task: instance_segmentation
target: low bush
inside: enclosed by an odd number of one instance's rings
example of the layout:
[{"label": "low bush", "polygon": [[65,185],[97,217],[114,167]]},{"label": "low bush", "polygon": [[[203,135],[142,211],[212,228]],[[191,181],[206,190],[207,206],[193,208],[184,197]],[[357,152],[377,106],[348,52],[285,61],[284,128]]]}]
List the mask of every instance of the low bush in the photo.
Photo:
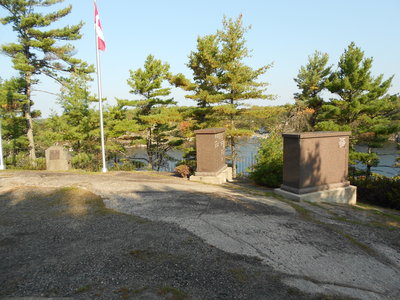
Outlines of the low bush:
[{"label": "low bush", "polygon": [[278,187],[282,184],[283,172],[283,140],[280,134],[274,133],[269,136],[268,138],[263,141],[256,158],[257,161],[253,168],[253,170],[250,174],[250,178],[258,184],[273,188]]},{"label": "low bush", "polygon": [[110,171],[133,171],[139,168],[138,166],[144,167],[145,163],[133,161],[128,159],[120,159],[118,162],[114,162],[112,166],[110,167]]},{"label": "low bush", "polygon": [[372,204],[383,207],[400,210],[400,177],[390,178],[379,175],[373,175],[371,176],[360,176],[350,179],[352,185],[357,186],[357,201],[365,203]]},{"label": "low bush", "polygon": [[191,172],[190,167],[187,165],[180,165],[176,167],[174,171],[175,171],[176,175],[177,174],[183,178],[188,178],[190,176]]},{"label": "low bush", "polygon": [[[10,157],[5,159],[5,163],[7,167],[7,169],[12,169],[33,170],[45,170],[46,168],[46,160],[44,157],[40,157],[36,159],[35,164],[34,166],[27,153],[23,153],[21,152],[14,157]],[[15,162],[12,161],[15,160]]]},{"label": "low bush", "polygon": [[71,161],[73,169],[80,169],[90,171],[97,171],[102,168],[101,167],[101,159],[98,159],[98,157],[95,157],[95,155],[83,152],[82,153],[78,153],[73,156]]}]

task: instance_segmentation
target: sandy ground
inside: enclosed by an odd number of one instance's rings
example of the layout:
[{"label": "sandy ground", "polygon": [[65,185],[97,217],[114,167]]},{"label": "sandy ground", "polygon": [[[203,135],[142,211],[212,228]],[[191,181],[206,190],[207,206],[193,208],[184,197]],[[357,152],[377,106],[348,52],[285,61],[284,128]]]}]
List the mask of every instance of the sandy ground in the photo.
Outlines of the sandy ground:
[{"label": "sandy ground", "polygon": [[[268,191],[248,185],[232,184],[217,186],[191,182],[179,178],[149,173],[112,172],[105,174],[43,172],[8,172],[0,172],[0,297],[67,297],[73,299],[277,299],[343,298],[366,299],[400,299],[400,218],[393,212],[338,205],[297,203],[274,197]],[[82,204],[83,199],[95,200]]]}]

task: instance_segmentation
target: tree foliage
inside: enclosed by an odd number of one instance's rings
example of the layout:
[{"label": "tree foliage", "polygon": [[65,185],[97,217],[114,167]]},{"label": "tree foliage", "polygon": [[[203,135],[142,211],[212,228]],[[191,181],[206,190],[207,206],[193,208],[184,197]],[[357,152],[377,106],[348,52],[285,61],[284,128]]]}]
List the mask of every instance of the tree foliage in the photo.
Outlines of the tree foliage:
[{"label": "tree foliage", "polygon": [[327,66],[329,58],[328,54],[317,51],[315,51],[313,55],[309,56],[307,65],[301,67],[297,76],[294,80],[301,92],[295,94],[294,96],[299,110],[302,111],[306,108],[312,109],[313,113],[309,120],[311,127],[315,125],[316,117],[324,102],[321,93],[325,88],[325,83],[328,77],[331,73],[331,66]]},{"label": "tree foliage", "polygon": [[199,122],[197,126],[201,128],[215,126],[224,126],[227,130],[228,143],[230,148],[233,168],[233,176],[236,176],[237,148],[237,137],[251,135],[253,131],[236,127],[245,106],[245,100],[256,99],[272,99],[271,95],[265,95],[267,83],[258,81],[259,77],[266,73],[271,64],[254,69],[246,64],[245,60],[250,57],[250,51],[246,45],[245,35],[249,28],[243,25],[242,15],[235,19],[223,17],[223,30],[218,30],[216,34],[199,37],[197,41],[197,50],[190,53],[188,67],[192,70],[194,83],[187,79],[181,74],[171,78],[172,83],[194,93],[186,97],[196,100],[198,108],[195,112],[194,119]]},{"label": "tree foliage", "polygon": [[364,52],[352,42],[344,52],[339,61],[337,70],[331,73],[325,84],[325,88],[336,96],[322,106],[318,118],[318,123],[315,129],[324,130],[351,130],[354,138],[353,143],[361,143],[368,146],[368,153],[354,153],[353,158],[363,163],[367,166],[367,172],[370,173],[370,168],[377,164],[378,159],[376,154],[372,152],[372,148],[381,147],[384,142],[388,140],[389,136],[399,129],[399,120],[395,120],[393,112],[398,110],[399,105],[398,98],[387,94],[392,82],[393,75],[384,81],[382,74],[376,77],[371,75],[371,71],[373,59],[364,57]]},{"label": "tree foliage", "polygon": [[135,118],[141,130],[145,132],[144,137],[146,148],[148,162],[152,169],[158,170],[165,165],[169,158],[168,151],[173,148],[183,143],[183,140],[177,136],[178,133],[176,123],[182,118],[177,110],[168,109],[169,106],[176,104],[173,98],[169,98],[171,88],[162,86],[167,83],[167,80],[170,76],[169,69],[169,65],[149,55],[144,64],[144,69],[140,68],[134,71],[130,70],[130,77],[127,82],[131,88],[131,93],[141,96],[139,100],[119,101],[122,105],[136,108],[136,114]]},{"label": "tree foliage", "polygon": [[32,86],[38,83],[37,75],[44,74],[60,82],[60,72],[82,72],[86,73],[92,71],[85,62],[73,57],[74,51],[74,47],[70,44],[59,45],[56,41],[67,41],[81,39],[80,31],[83,25],[82,22],[76,25],[55,28],[51,25],[66,16],[71,12],[72,6],[48,13],[42,13],[43,9],[58,3],[63,2],[63,0],[0,0],[0,5],[6,11],[7,15],[1,19],[1,24],[6,25],[11,24],[17,36],[17,42],[13,43],[3,44],[1,47],[3,53],[11,58],[15,70],[19,71],[24,82],[24,88],[22,92],[25,96],[21,101],[23,114],[27,125],[26,132],[29,143],[29,157],[34,165],[36,158],[32,116],[31,108],[33,104],[31,97],[32,95]]},{"label": "tree foliage", "polygon": [[252,132],[237,128],[236,123],[242,111],[240,107],[244,105],[244,100],[257,99],[267,99],[272,97],[265,94],[267,82],[259,82],[256,80],[269,69],[270,65],[263,66],[254,70],[243,61],[250,56],[249,51],[246,45],[245,34],[249,28],[243,26],[242,15],[235,20],[228,18],[224,18],[223,23],[223,29],[218,31],[218,35],[221,46],[220,60],[222,72],[219,81],[221,84],[221,101],[214,108],[219,118],[225,121],[224,124],[227,129],[228,142],[231,152],[231,156],[234,178],[236,175],[236,164],[238,155],[237,150],[237,138],[242,136],[251,135]]},{"label": "tree foliage", "polygon": [[28,142],[25,133],[25,121],[22,114],[22,106],[25,101],[25,96],[23,92],[25,88],[25,81],[21,78],[14,77],[4,81],[0,81],[0,118],[2,129],[3,151],[6,158],[4,162],[10,166],[17,167],[17,160],[21,160],[21,154],[28,146]]},{"label": "tree foliage", "polygon": [[274,131],[269,137],[263,140],[257,155],[256,159],[256,163],[253,168],[253,170],[250,174],[250,178],[260,185],[264,185],[270,187],[278,187],[281,185],[283,176],[283,139],[279,131]]}]

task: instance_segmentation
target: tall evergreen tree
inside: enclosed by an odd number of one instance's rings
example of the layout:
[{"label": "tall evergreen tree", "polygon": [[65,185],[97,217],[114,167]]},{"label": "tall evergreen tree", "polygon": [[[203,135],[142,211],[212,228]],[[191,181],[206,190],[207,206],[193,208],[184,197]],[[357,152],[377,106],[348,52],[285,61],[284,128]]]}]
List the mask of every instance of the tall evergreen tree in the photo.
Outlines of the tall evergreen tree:
[{"label": "tall evergreen tree", "polygon": [[78,73],[72,72],[68,78],[64,78],[61,86],[59,95],[57,100],[63,110],[61,115],[53,114],[48,118],[39,122],[35,122],[35,128],[40,129],[36,130],[35,139],[37,148],[43,150],[52,145],[59,144],[67,147],[73,151],[72,163],[75,168],[84,168],[94,171],[98,170],[97,162],[102,160],[98,157],[100,150],[99,127],[98,129],[99,118],[98,113],[91,107],[91,103],[98,100],[90,94],[88,83],[89,77]]},{"label": "tall evergreen tree", "polygon": [[212,126],[222,126],[227,128],[228,143],[230,148],[233,168],[233,176],[236,176],[236,165],[238,156],[237,149],[237,138],[250,135],[253,131],[238,128],[237,124],[241,114],[244,112],[245,100],[256,99],[270,99],[274,97],[265,94],[267,83],[257,81],[272,65],[268,65],[255,69],[245,64],[244,60],[250,57],[250,51],[246,46],[245,34],[249,28],[243,26],[242,15],[235,20],[224,17],[223,22],[223,30],[218,30],[216,34],[199,37],[197,41],[197,50],[190,53],[188,67],[192,70],[194,83],[187,79],[181,74],[171,78],[171,82],[194,93],[185,97],[196,100],[198,108],[194,119],[199,122],[198,127],[202,128]]},{"label": "tall evergreen tree", "polygon": [[189,61],[187,65],[193,72],[194,86],[193,84],[194,95],[188,95],[187,98],[195,100],[197,103],[197,108],[194,112],[195,114],[194,118],[201,127],[212,126],[213,120],[211,105],[220,101],[219,84],[219,77],[221,74],[221,70],[219,62],[219,57],[218,38],[215,34],[202,37],[198,37],[197,44],[197,52],[191,52],[189,56]]},{"label": "tall evergreen tree", "polygon": [[82,22],[76,25],[59,28],[55,28],[51,25],[71,13],[72,6],[71,6],[52,12],[46,14],[42,12],[44,7],[49,7],[53,5],[65,1],[63,0],[0,0],[0,6],[4,8],[8,15],[1,19],[2,24],[6,25],[11,23],[13,31],[17,33],[17,43],[3,44],[1,48],[3,53],[12,58],[14,68],[19,71],[25,83],[25,87],[23,92],[25,99],[22,108],[26,124],[26,132],[29,143],[29,157],[34,165],[36,157],[31,106],[33,105],[32,98],[32,86],[38,83],[37,75],[44,74],[58,81],[60,80],[60,72],[89,72],[93,69],[88,68],[87,64],[73,57],[74,51],[74,47],[70,44],[58,45],[56,41],[67,41],[81,39],[80,29],[84,26]]},{"label": "tall evergreen tree", "polygon": [[223,29],[218,31],[217,33],[220,44],[220,53],[219,60],[220,74],[218,77],[218,83],[221,88],[220,90],[222,95],[219,102],[214,108],[221,119],[225,119],[225,125],[227,129],[228,142],[231,152],[231,156],[233,168],[233,176],[236,177],[236,164],[238,156],[237,149],[237,138],[243,136],[251,134],[248,130],[238,129],[236,125],[238,118],[244,111],[240,108],[245,105],[244,100],[257,99],[272,99],[272,96],[265,94],[267,83],[257,81],[260,76],[264,74],[272,65],[268,65],[255,69],[245,64],[244,60],[250,56],[249,50],[246,46],[245,34],[249,28],[243,26],[242,16],[241,15],[235,20],[228,18],[223,18]]},{"label": "tall evergreen tree", "polygon": [[323,99],[320,94],[325,87],[325,81],[331,73],[331,66],[327,66],[329,57],[327,53],[323,53],[316,50],[313,55],[309,56],[307,65],[301,67],[297,76],[294,80],[301,92],[294,95],[295,96],[296,104],[302,109],[309,108],[314,110],[313,115],[310,120],[311,126],[314,126],[316,121],[316,116],[323,104]]},{"label": "tall evergreen tree", "polygon": [[62,116],[65,122],[65,129],[63,135],[63,140],[68,142],[68,144],[76,153],[85,152],[94,154],[97,146],[100,145],[98,130],[98,122],[97,113],[90,106],[90,104],[98,100],[90,94],[87,78],[86,77],[76,73],[71,73],[69,78],[65,80],[60,90],[60,94],[58,101],[63,109],[63,113]]},{"label": "tall evergreen tree", "polygon": [[387,94],[392,82],[393,76],[383,81],[383,74],[376,77],[371,76],[372,58],[364,58],[364,52],[352,42],[347,48],[341,57],[339,62],[337,71],[333,72],[325,83],[325,87],[332,93],[336,95],[337,99],[332,99],[327,103],[322,106],[321,111],[318,117],[319,121],[315,128],[322,130],[351,130],[352,134],[355,139],[354,143],[360,143],[368,145],[368,153],[356,153],[352,156],[363,163],[367,166],[367,173],[370,173],[370,168],[377,163],[377,155],[372,152],[372,148],[381,146],[383,142],[387,141],[389,135],[397,131],[399,127],[398,120],[394,120],[393,112],[398,104],[398,98]]},{"label": "tall evergreen tree", "polygon": [[[4,149],[5,163],[16,166],[17,162],[17,155],[23,151],[21,150],[27,148],[27,140],[25,134],[25,126],[24,119],[21,113],[23,104],[25,101],[25,96],[23,92],[25,89],[25,81],[21,78],[15,78],[15,77],[8,80],[0,81],[0,116],[2,124],[2,137],[4,144]],[[38,114],[33,113],[33,117]]]},{"label": "tall evergreen tree", "polygon": [[187,91],[192,92],[184,97],[194,100],[197,103],[196,108],[191,111],[193,120],[195,121],[193,129],[204,128],[214,126],[215,121],[215,117],[213,114],[212,105],[220,101],[221,99],[219,76],[221,75],[221,71],[219,59],[220,54],[218,36],[215,34],[198,37],[196,51],[192,51],[189,56],[189,61],[186,65],[193,71],[193,83],[182,74],[170,77],[169,81],[176,86],[180,87]]},{"label": "tall evergreen tree", "polygon": [[145,139],[148,162],[153,169],[159,171],[169,158],[168,151],[174,147],[182,144],[182,139],[173,137],[176,135],[176,127],[175,123],[180,119],[180,114],[176,111],[166,110],[166,108],[177,103],[173,99],[168,97],[171,89],[162,85],[168,83],[167,79],[171,77],[169,71],[170,66],[160,60],[156,59],[152,55],[148,55],[144,64],[144,69],[140,68],[134,71],[130,70],[130,77],[127,82],[131,88],[131,93],[139,95],[142,99],[127,101],[119,101],[125,106],[135,107],[137,112],[136,119],[141,128],[145,133]]}]

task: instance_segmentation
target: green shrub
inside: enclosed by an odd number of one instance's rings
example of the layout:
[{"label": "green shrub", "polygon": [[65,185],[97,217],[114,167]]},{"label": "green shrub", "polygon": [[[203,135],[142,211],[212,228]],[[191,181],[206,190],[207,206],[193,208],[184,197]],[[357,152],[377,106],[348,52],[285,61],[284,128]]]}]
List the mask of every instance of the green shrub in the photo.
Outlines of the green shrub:
[{"label": "green shrub", "polygon": [[400,177],[390,178],[379,175],[374,174],[371,176],[360,176],[350,179],[352,185],[357,186],[357,201],[376,205],[389,208],[400,210]]},{"label": "green shrub", "polygon": [[44,157],[40,157],[36,159],[36,163],[34,167],[28,155],[28,153],[24,152],[20,152],[14,157],[6,157],[5,162],[6,165],[8,169],[12,169],[33,170],[45,170],[46,168],[46,160]]},{"label": "green shrub", "polygon": [[94,155],[86,153],[82,152],[84,153],[79,153],[73,156],[71,160],[72,166],[75,169],[81,169],[91,171],[98,171],[100,168],[101,159],[96,159]]},{"label": "green shrub", "polygon": [[144,162],[132,160],[125,158],[124,159],[120,159],[118,163],[114,163],[110,170],[115,171],[132,171],[145,167],[146,164]]},{"label": "green shrub", "polygon": [[46,170],[46,158],[42,157],[36,159],[36,165],[35,169],[38,170]]},{"label": "green shrub", "polygon": [[280,134],[276,133],[272,133],[268,138],[263,141],[256,158],[256,163],[253,170],[250,174],[250,179],[254,180],[257,184],[264,185],[270,187],[278,187],[282,184],[283,170],[283,140]]}]

